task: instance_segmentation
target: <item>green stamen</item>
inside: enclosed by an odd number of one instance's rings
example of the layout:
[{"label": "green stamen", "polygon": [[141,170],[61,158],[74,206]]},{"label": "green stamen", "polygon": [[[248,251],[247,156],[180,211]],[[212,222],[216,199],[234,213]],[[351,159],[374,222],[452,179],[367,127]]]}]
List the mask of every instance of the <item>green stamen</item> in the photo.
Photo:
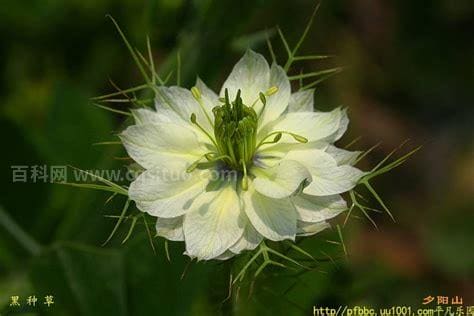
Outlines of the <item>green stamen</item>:
[{"label": "green stamen", "polygon": [[[212,165],[218,161],[230,161],[231,159],[232,158],[226,155],[218,155],[218,153],[214,152],[208,152],[192,163],[186,170],[187,173],[192,173],[195,169]],[[201,162],[204,158],[208,161],[206,162]]]},{"label": "green stamen", "polygon": [[194,113],[192,113],[190,117],[191,122],[197,126],[211,141],[217,148],[217,146],[216,141],[212,137],[197,121],[196,114]]},{"label": "green stamen", "polygon": [[196,100],[200,100],[201,98],[201,94],[200,90],[196,87],[195,86],[191,88],[191,91],[193,96]]},{"label": "green stamen", "polygon": [[277,91],[278,93],[278,87],[274,86],[272,86],[272,87],[268,89],[265,93],[266,96],[270,96],[276,93]]},{"label": "green stamen", "polygon": [[258,116],[259,121],[260,119],[260,118],[264,111],[266,106],[266,98],[264,94],[260,92],[259,97],[262,104],[262,107]]},{"label": "green stamen", "polygon": [[206,110],[202,101],[202,95],[200,90],[195,86],[191,88],[191,92],[193,96],[198,103],[200,105],[201,109],[205,115],[211,126],[213,124],[209,114]]},{"label": "green stamen", "polygon": [[243,168],[243,170],[244,174],[242,180],[242,190],[247,191],[248,189],[248,179],[246,165],[244,161],[243,160],[241,161]]},{"label": "green stamen", "polygon": [[260,146],[267,144],[273,144],[278,142],[282,137],[282,133],[280,133],[276,134],[276,135],[272,141],[264,142],[261,143]]},{"label": "green stamen", "polygon": [[[256,148],[257,149],[261,146],[266,144],[270,144],[278,142],[281,138],[283,133],[291,136],[298,142],[303,143],[307,143],[308,139],[300,135],[291,132],[285,131],[274,131],[274,132],[267,134],[260,142]],[[264,141],[274,135],[276,135],[273,141],[267,142]]]}]

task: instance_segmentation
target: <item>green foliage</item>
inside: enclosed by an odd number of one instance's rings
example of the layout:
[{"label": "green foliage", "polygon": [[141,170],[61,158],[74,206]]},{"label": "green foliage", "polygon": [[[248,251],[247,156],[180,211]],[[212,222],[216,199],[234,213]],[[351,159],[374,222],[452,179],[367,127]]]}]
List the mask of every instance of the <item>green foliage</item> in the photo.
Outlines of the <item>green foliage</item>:
[{"label": "green foliage", "polygon": [[[469,26],[474,6],[468,1],[399,2],[384,6],[363,6],[363,2],[323,2],[314,29],[300,36],[312,4],[290,1],[209,1],[131,0],[35,1],[7,1],[0,6],[0,131],[3,136],[0,174],[2,215],[0,221],[0,314],[7,312],[10,295],[55,294],[57,304],[49,310],[38,308],[36,314],[67,315],[208,315],[225,314],[248,315],[310,315],[313,305],[365,304],[378,307],[418,304],[425,293],[445,293],[447,279],[452,290],[461,295],[474,274],[472,256],[472,192],[469,177],[472,167],[472,125],[471,88],[474,82],[472,69],[473,41]],[[423,152],[388,177],[378,176],[397,164],[383,162],[366,180],[377,195],[384,198],[399,223],[387,229],[376,198],[364,182],[348,195],[354,209],[364,210],[380,228],[374,239],[366,222],[351,221],[351,225],[285,245],[266,245],[312,270],[303,268],[266,250],[269,259],[287,265],[286,269],[269,264],[259,274],[258,283],[249,278],[236,282],[229,298],[230,268],[226,263],[188,263],[180,243],[167,243],[152,236],[152,222],[132,207],[121,217],[126,199],[119,188],[100,182],[89,184],[106,191],[84,190],[48,183],[11,183],[11,165],[73,165],[84,169],[117,168],[123,164],[121,146],[114,146],[113,132],[120,131],[131,107],[151,106],[155,92],[146,84],[122,90],[144,79],[140,69],[130,63],[130,55],[118,39],[105,15],[116,17],[132,43],[146,43],[130,49],[151,83],[193,85],[197,73],[216,89],[231,66],[247,47],[262,51],[268,36],[269,57],[286,56],[284,61],[302,90],[317,86],[316,109],[342,102],[350,106],[355,123],[350,131],[363,136],[357,146],[369,146],[381,140],[390,145],[375,148],[359,162],[363,168],[407,136],[414,138],[414,143],[425,143]],[[339,71],[307,77],[300,67],[307,69],[309,74],[336,68],[333,64],[347,66],[343,75],[327,81]],[[264,260],[262,253],[247,270],[246,276],[253,276]],[[237,273],[254,254],[247,253],[234,262]],[[120,218],[122,223],[106,246],[100,247]],[[113,91],[103,83],[106,77],[114,78]],[[90,105],[90,96],[108,94],[93,100],[103,109]],[[303,55],[299,52],[323,51],[323,55]],[[282,30],[261,31],[279,23]],[[396,259],[410,257],[411,267]],[[179,51],[181,71],[176,71]],[[294,51],[288,43],[300,43]],[[344,245],[349,259],[344,262]]]}]

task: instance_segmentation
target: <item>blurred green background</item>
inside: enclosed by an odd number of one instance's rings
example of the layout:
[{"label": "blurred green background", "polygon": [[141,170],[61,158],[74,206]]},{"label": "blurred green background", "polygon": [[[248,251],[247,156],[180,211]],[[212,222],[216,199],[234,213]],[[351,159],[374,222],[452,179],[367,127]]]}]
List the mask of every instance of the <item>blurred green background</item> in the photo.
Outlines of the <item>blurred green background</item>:
[{"label": "blurred green background", "polygon": [[[11,310],[32,315],[271,315],[312,315],[312,306],[363,305],[377,307],[400,305],[420,306],[424,296],[463,296],[465,305],[474,305],[474,109],[472,98],[474,83],[474,2],[470,0],[397,1],[379,0],[323,1],[311,32],[302,48],[303,53],[336,54],[333,60],[296,63],[292,72],[316,70],[337,65],[347,66],[347,70],[318,86],[315,97],[317,109],[327,110],[342,104],[349,107],[351,126],[341,145],[361,136],[354,148],[365,150],[377,142],[383,142],[360,166],[368,169],[408,138],[412,146],[423,145],[423,149],[405,164],[374,183],[398,220],[394,224],[386,214],[373,214],[378,231],[359,213],[343,230],[349,256],[333,263],[322,263],[319,270],[291,276],[267,272],[256,284],[252,296],[241,295],[237,303],[226,301],[228,265],[214,262],[191,264],[181,281],[181,276],[189,262],[180,243],[170,243],[171,263],[166,260],[162,240],[155,240],[156,256],[150,246],[144,224],[140,222],[131,239],[124,245],[119,244],[127,231],[127,223],[108,246],[100,247],[115,223],[104,214],[119,214],[123,199],[106,204],[107,194],[46,183],[12,183],[12,165],[70,165],[84,169],[118,168],[127,163],[120,159],[126,153],[118,146],[92,146],[96,142],[114,140],[114,133],[123,128],[124,117],[92,106],[88,98],[114,91],[107,79],[112,79],[123,88],[143,83],[140,74],[106,14],[114,16],[136,46],[144,52],[147,34],[151,38],[155,62],[162,75],[175,67],[177,48],[182,54],[182,84],[191,88],[197,74],[214,89],[218,89],[233,65],[249,46],[269,57],[261,31],[279,25],[293,45],[301,33],[315,5],[314,1],[144,0],[35,0],[23,1],[3,0],[0,7],[0,128],[2,136],[0,208],[0,315],[9,314]],[[327,252],[341,254],[341,247],[324,241],[336,237],[330,232],[302,242],[302,247],[317,256]],[[278,37],[272,36],[272,42],[282,63],[286,57]],[[20,295],[21,308],[9,309],[10,296]],[[28,308],[25,299],[36,294],[39,306]],[[55,304],[48,309],[43,303],[45,295],[54,295]]]}]

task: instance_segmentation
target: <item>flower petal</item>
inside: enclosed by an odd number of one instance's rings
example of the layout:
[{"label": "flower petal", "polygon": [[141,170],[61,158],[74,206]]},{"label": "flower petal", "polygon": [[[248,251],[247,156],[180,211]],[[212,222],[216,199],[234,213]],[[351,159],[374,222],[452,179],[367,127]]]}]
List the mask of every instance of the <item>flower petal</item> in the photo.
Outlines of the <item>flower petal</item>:
[{"label": "flower petal", "polygon": [[[269,133],[279,131],[290,132],[306,138],[310,142],[324,140],[325,138],[334,134],[338,131],[342,113],[341,109],[338,108],[330,112],[300,112],[288,113],[281,116],[281,118],[273,123],[269,124],[259,132],[259,138],[260,140]],[[292,137],[284,133],[279,143],[294,143],[295,141]]]},{"label": "flower petal", "polygon": [[184,222],[184,230],[186,245],[186,251],[189,256],[205,260],[213,259],[221,255],[241,237],[244,231],[244,225],[240,205],[239,198],[235,190],[235,183],[229,181],[216,191],[211,191],[201,194],[196,200],[191,210],[186,214]]},{"label": "flower petal", "polygon": [[136,125],[157,124],[168,123],[172,123],[183,126],[183,128],[189,128],[189,123],[185,122],[173,111],[169,109],[160,109],[156,111],[151,110],[146,108],[140,108],[138,109],[134,109],[130,110],[134,118]]},{"label": "flower petal", "polygon": [[312,181],[304,190],[305,193],[318,196],[324,196],[342,193],[348,191],[353,188],[365,173],[354,167],[347,165],[338,166],[336,160],[327,153],[320,150],[293,150],[284,158],[297,161],[304,165],[309,171],[312,177]]},{"label": "flower petal", "polygon": [[197,78],[195,86],[200,90],[203,103],[204,107],[212,120],[214,119],[212,109],[216,106],[220,105],[219,103],[218,96],[216,93],[209,88],[207,86],[200,78]]},{"label": "flower petal", "polygon": [[342,149],[332,145],[329,145],[326,150],[326,152],[332,156],[336,161],[338,165],[354,165],[362,152],[360,151],[350,151]]},{"label": "flower petal", "polygon": [[[190,91],[184,88],[174,86],[170,87],[160,86],[157,89],[157,94],[155,106],[156,106],[158,112],[164,109],[171,110],[177,113],[180,118],[185,122],[194,127],[195,125],[191,124],[190,118],[193,113],[196,115],[197,121],[205,130],[209,132],[212,131],[212,126],[203,110]],[[212,112],[207,114],[212,118]]]},{"label": "flower petal", "polygon": [[341,113],[338,130],[331,135],[325,138],[325,141],[329,143],[333,143],[340,139],[347,130],[349,122],[349,119],[347,115],[347,109],[343,109],[342,111],[341,109]]},{"label": "flower petal", "polygon": [[314,89],[309,89],[307,90],[299,91],[292,94],[289,103],[288,108],[288,112],[310,112],[314,111]]},{"label": "flower petal", "polygon": [[228,250],[227,249],[224,253],[214,258],[214,259],[224,261],[229,259],[235,256],[236,254]]},{"label": "flower petal", "polygon": [[244,229],[244,233],[240,239],[233,245],[229,248],[233,253],[238,254],[245,250],[254,250],[260,243],[263,239],[263,236],[257,232],[247,218],[247,223]]},{"label": "flower petal", "polygon": [[347,203],[340,195],[322,196],[314,196],[306,194],[300,194],[291,198],[291,199],[297,211],[298,220],[309,222],[319,222],[331,219],[347,209]]},{"label": "flower petal", "polygon": [[296,161],[286,160],[282,160],[280,163],[272,167],[265,169],[257,167],[253,167],[250,172],[256,176],[253,182],[256,191],[269,197],[277,199],[287,197],[294,193],[304,181],[311,180],[311,176],[307,169],[301,164]]},{"label": "flower petal", "polygon": [[156,227],[157,235],[173,241],[184,241],[183,224],[183,216],[173,218],[157,218]]},{"label": "flower petal", "polygon": [[131,109],[130,111],[132,114],[135,121],[136,125],[153,124],[157,124],[162,122],[156,111],[153,111],[149,109],[144,108],[140,108],[138,109]]},{"label": "flower petal", "polygon": [[[287,107],[290,99],[291,91],[291,86],[285,71],[284,72],[283,68],[273,63],[270,70],[270,83],[266,90],[272,87],[277,87],[278,91],[270,96],[266,97],[266,105],[264,109],[259,122],[259,126],[264,127],[268,123],[273,121],[280,117]],[[260,101],[255,104],[254,109],[258,115],[262,110],[263,105]],[[261,92],[266,92],[264,90],[260,91]]]},{"label": "flower petal", "polygon": [[225,95],[225,89],[228,89],[230,100],[234,99],[239,89],[241,90],[241,96],[244,104],[250,106],[255,101],[259,99],[259,92],[265,92],[270,86],[270,69],[268,63],[262,55],[256,53],[251,50],[247,50],[245,54],[237,63],[234,67],[231,73],[224,83],[220,93],[221,98]]},{"label": "flower petal", "polygon": [[243,192],[243,199],[245,212],[254,228],[264,237],[274,241],[289,239],[294,240],[296,232],[296,211],[288,198],[280,199],[273,199],[259,193],[253,188],[253,184],[249,182],[249,187],[247,191]]},{"label": "flower petal", "polygon": [[209,182],[210,172],[206,171],[199,172],[195,171],[189,174],[184,171],[180,173],[166,172],[161,169],[149,169],[142,173],[136,180],[132,182],[128,190],[130,199],[132,199],[140,210],[154,216],[166,218],[171,218],[180,216],[187,212],[196,197],[205,190],[206,186]]},{"label": "flower petal", "polygon": [[298,221],[297,226],[297,235],[300,236],[310,236],[320,232],[327,228],[328,228],[332,227],[326,222],[310,223],[306,222]]},{"label": "flower petal", "polygon": [[125,131],[120,134],[120,138],[130,156],[134,160],[146,169],[157,168],[173,169],[178,168],[185,168],[185,165],[193,162],[205,152],[205,148],[199,143],[196,135],[191,129],[172,123],[162,123],[160,124],[149,124],[129,126]]},{"label": "flower petal", "polygon": [[281,143],[265,145],[261,146],[257,152],[254,156],[254,165],[264,168],[272,167],[281,161],[287,154],[293,150],[306,150],[313,149],[326,150],[330,144],[323,142],[311,142],[309,143]]}]

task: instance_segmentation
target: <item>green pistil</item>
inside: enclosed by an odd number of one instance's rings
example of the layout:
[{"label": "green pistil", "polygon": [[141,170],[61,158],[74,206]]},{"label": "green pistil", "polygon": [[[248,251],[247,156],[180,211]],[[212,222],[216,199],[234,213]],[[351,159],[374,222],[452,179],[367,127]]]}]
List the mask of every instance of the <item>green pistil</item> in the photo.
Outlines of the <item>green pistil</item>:
[{"label": "green pistil", "polygon": [[258,121],[257,115],[253,109],[243,104],[240,90],[238,91],[234,101],[230,102],[228,90],[225,90],[225,98],[220,100],[224,103],[214,108],[213,111],[215,119],[214,122],[214,134],[218,150],[221,155],[229,157],[228,161],[225,161],[230,168],[241,171],[251,164],[253,154],[255,147],[252,145],[255,144]]}]

